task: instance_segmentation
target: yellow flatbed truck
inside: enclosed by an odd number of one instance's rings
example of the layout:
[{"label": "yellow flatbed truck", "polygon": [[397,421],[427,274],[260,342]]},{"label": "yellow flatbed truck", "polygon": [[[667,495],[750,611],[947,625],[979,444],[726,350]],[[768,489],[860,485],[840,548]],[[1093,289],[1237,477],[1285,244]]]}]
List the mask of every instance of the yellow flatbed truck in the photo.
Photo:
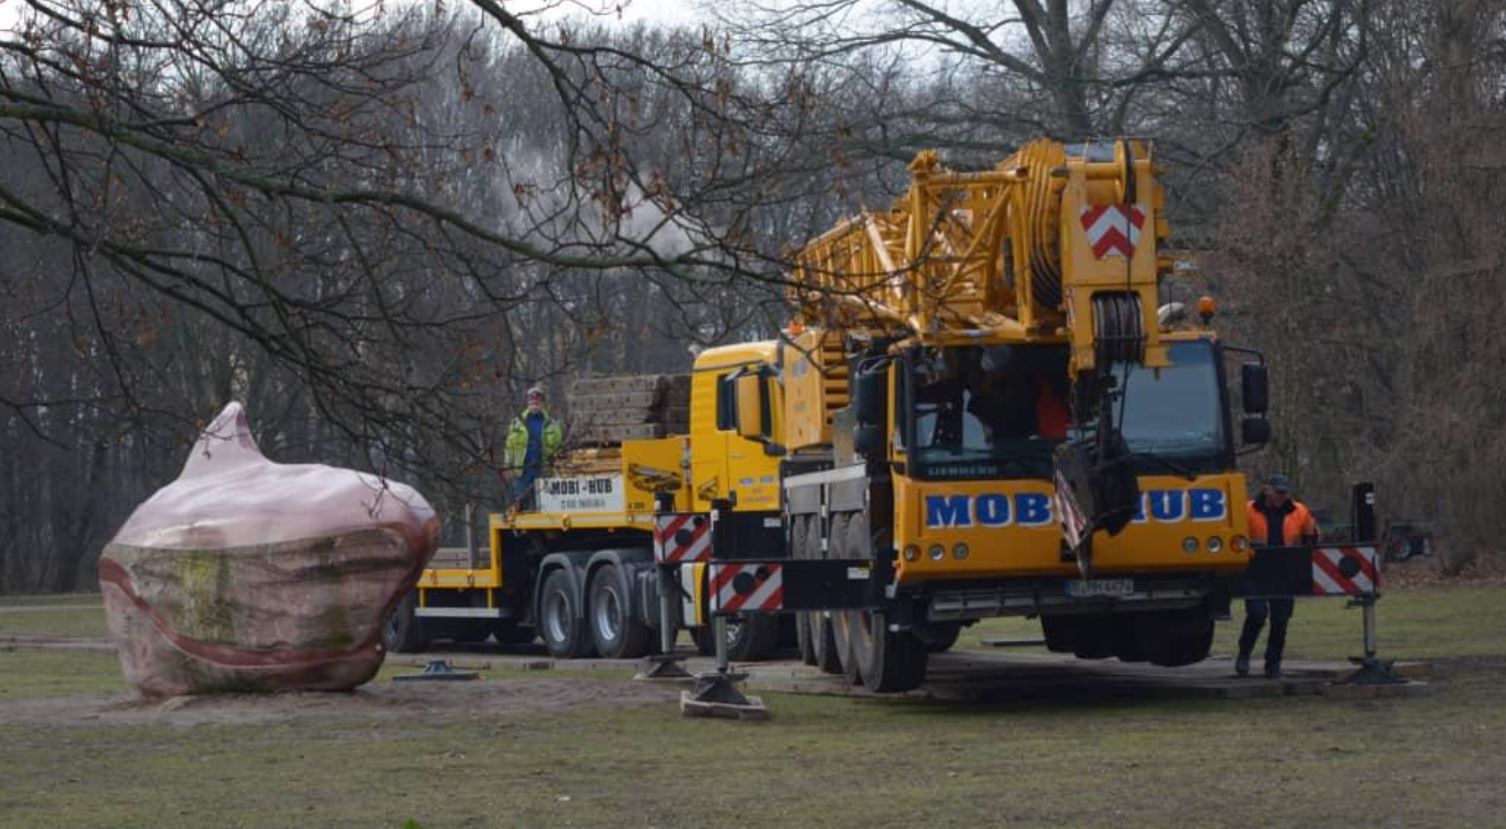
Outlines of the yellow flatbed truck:
[{"label": "yellow flatbed truck", "polygon": [[[733,432],[729,375],[777,365],[782,347],[772,341],[711,348],[700,353],[694,361],[685,399],[666,403],[671,411],[688,410],[687,433],[621,441],[617,445],[565,452],[537,483],[526,508],[489,515],[487,543],[474,562],[461,550],[437,557],[387,623],[386,642],[389,650],[411,653],[438,639],[478,642],[492,635],[501,643],[526,643],[538,636],[555,657],[637,657],[659,649],[660,593],[654,555],[656,514],[666,510],[686,516],[685,526],[673,529],[690,544],[677,552],[676,580],[681,605],[670,615],[674,626],[690,630],[703,652],[712,650],[704,590],[711,501],[733,499],[737,505],[723,513],[725,531],[743,536],[750,548],[775,552],[783,547],[778,455],[769,442],[745,439]],[[783,630],[793,645],[793,622],[760,615],[729,627],[729,645],[736,659],[761,659],[773,653]],[[597,379],[593,388],[617,389],[605,402],[642,405],[645,386],[633,377]]]}]

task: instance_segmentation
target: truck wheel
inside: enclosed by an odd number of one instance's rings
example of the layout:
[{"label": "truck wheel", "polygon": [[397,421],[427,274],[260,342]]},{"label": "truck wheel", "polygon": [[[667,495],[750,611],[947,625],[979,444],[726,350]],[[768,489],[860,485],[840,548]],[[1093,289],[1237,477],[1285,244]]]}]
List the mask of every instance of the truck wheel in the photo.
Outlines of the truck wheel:
[{"label": "truck wheel", "polygon": [[531,644],[537,637],[536,629],[532,627],[522,626],[511,620],[503,620],[491,623],[491,633],[498,643],[504,645],[524,645]]},{"label": "truck wheel", "polygon": [[923,682],[927,668],[928,656],[927,646],[910,631],[890,632],[884,614],[874,611],[851,610],[845,613],[852,654],[864,685],[874,692],[896,692],[912,690]]},{"label": "truck wheel", "polygon": [[411,590],[395,607],[384,622],[382,632],[384,646],[389,652],[400,653],[414,653],[423,650],[428,641],[423,637],[422,622],[415,614],[416,596]]},{"label": "truck wheel", "polygon": [[573,590],[571,580],[563,569],[556,569],[549,574],[541,591],[537,616],[541,635],[550,654],[558,658],[574,658],[587,655],[591,645],[589,636],[580,618],[580,596]]},{"label": "truck wheel", "polygon": [[825,611],[814,611],[809,614],[811,625],[812,651],[815,665],[827,674],[843,674],[841,661],[835,637],[834,623],[832,618],[828,617]]},{"label": "truck wheel", "polygon": [[638,658],[647,653],[653,631],[639,620],[633,611],[631,596],[620,568],[609,564],[598,569],[590,582],[588,613],[593,641],[599,655],[606,658]]},{"label": "truck wheel", "polygon": [[797,612],[795,621],[796,627],[797,646],[802,662],[807,665],[817,665],[816,661],[811,630],[812,625],[811,614],[807,612]]}]

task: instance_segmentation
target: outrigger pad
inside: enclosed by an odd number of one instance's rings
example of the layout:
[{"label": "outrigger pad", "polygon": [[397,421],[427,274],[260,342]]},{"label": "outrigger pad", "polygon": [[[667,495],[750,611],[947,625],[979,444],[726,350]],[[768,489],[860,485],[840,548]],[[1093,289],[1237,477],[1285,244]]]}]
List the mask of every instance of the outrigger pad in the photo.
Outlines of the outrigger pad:
[{"label": "outrigger pad", "polygon": [[420,673],[399,675],[393,677],[393,681],[466,681],[478,679],[480,673],[473,671],[457,671],[447,659],[429,660],[422,669]]},{"label": "outrigger pad", "polygon": [[368,681],[382,664],[381,628],[386,615],[412,587],[435,550],[440,523],[432,507],[412,488],[367,474],[320,465],[281,465],[265,459],[257,448],[241,405],[231,402],[201,434],[181,475],[138,507],[103,552],[98,569],[104,603],[126,680],[145,695],[159,696],[241,691],[346,690]]},{"label": "outrigger pad", "polygon": [[644,681],[682,683],[694,682],[695,677],[684,669],[681,663],[688,655],[677,653],[645,656],[642,660],[640,672],[632,678],[636,681]]}]

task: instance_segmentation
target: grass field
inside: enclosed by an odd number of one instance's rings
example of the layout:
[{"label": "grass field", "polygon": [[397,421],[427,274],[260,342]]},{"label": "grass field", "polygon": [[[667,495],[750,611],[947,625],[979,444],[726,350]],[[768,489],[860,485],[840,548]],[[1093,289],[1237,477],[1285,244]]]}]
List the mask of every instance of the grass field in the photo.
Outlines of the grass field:
[{"label": "grass field", "polygon": [[[125,692],[113,655],[17,649],[0,657],[0,826],[304,826],[399,827],[411,819],[428,829],[463,826],[1229,826],[1504,826],[1506,811],[1506,590],[1432,589],[1389,593],[1380,604],[1384,655],[1428,658],[1436,667],[1429,696],[1359,700],[1302,696],[1239,701],[1094,698],[984,706],[854,698],[763,695],[775,718],[762,724],[682,719],[667,695],[656,700],[613,674],[537,675],[496,671],[448,709],[445,686],[425,690],[440,707],[423,716],[373,716],[367,708],[334,706],[316,715],[201,724],[169,712],[123,722],[111,713]],[[1360,613],[1326,601],[1302,603],[1292,626],[1290,658],[1342,658],[1359,650]],[[6,635],[103,631],[97,607],[73,600],[28,604],[56,609],[27,611],[0,602],[0,650]],[[559,692],[562,680],[588,688],[582,703],[548,712],[496,700]],[[1035,635],[1031,626],[1000,621],[967,632],[960,646],[975,646],[981,636]],[[1235,626],[1224,624],[1217,647],[1229,653]],[[499,695],[479,706],[475,693]]]}]

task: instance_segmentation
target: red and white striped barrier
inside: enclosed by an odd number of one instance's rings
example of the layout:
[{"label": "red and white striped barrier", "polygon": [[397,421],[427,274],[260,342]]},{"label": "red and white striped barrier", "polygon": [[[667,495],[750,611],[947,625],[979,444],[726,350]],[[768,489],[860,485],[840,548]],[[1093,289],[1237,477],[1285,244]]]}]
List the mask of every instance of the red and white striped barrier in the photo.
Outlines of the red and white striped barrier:
[{"label": "red and white striped barrier", "polygon": [[660,514],[655,518],[654,547],[656,561],[662,563],[688,563],[710,559],[712,551],[712,522],[706,514]]},{"label": "red and white striped barrier", "polygon": [[1376,548],[1372,547],[1320,547],[1312,550],[1312,594],[1321,596],[1370,594],[1376,592],[1379,582]]},{"label": "red and white striped barrier", "polygon": [[713,563],[709,565],[708,584],[714,612],[725,613],[744,611],[779,611],[783,605],[782,567],[778,562],[748,562],[744,563]]}]

